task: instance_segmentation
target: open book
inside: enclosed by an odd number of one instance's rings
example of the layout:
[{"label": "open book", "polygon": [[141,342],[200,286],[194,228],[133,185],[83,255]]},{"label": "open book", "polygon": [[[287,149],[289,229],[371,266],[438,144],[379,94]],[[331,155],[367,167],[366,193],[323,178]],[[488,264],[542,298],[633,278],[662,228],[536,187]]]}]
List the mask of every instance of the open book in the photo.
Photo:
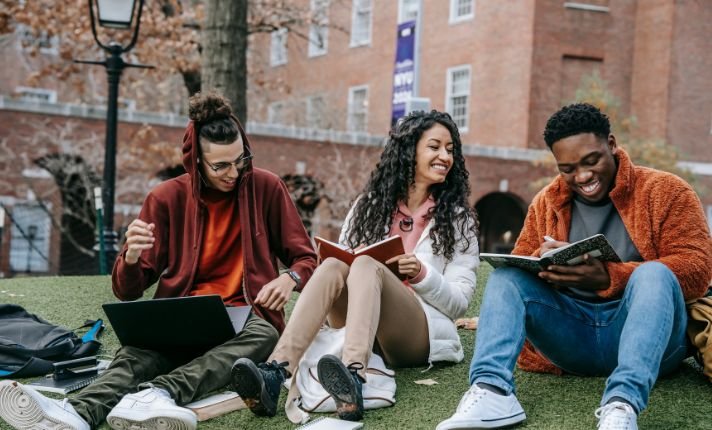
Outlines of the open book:
[{"label": "open book", "polygon": [[598,234],[547,252],[540,257],[503,254],[480,253],[480,259],[487,262],[495,268],[506,266],[515,267],[523,269],[533,273],[538,273],[544,270],[547,266],[554,265],[576,265],[583,262],[583,257],[586,253],[591,257],[597,258],[603,261],[620,262],[620,258],[603,234]]},{"label": "open book", "polygon": [[[359,249],[355,251],[343,245],[333,242],[327,240],[317,236],[314,238],[316,243],[317,251],[321,260],[331,257],[336,258],[351,266],[355,258],[362,255],[367,255],[384,264],[388,259],[405,253],[401,236],[395,235],[374,244]],[[399,273],[397,262],[387,265],[392,272],[401,279],[405,279],[405,275]]]}]

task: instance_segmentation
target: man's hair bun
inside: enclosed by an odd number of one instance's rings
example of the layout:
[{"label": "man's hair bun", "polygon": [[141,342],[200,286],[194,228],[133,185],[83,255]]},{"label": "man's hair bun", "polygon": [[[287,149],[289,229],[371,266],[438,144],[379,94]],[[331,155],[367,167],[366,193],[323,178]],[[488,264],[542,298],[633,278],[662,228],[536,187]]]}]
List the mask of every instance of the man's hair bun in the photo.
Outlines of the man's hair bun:
[{"label": "man's hair bun", "polygon": [[215,121],[229,118],[233,113],[227,98],[214,91],[200,92],[192,96],[189,101],[189,118],[200,124],[205,124]]}]

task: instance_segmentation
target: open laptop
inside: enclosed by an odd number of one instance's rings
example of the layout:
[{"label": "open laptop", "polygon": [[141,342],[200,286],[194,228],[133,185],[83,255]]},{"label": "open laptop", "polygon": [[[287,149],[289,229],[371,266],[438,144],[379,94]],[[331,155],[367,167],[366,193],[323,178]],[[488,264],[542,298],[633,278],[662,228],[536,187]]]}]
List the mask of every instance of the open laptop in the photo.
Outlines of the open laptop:
[{"label": "open laptop", "polygon": [[167,298],[102,304],[102,306],[115,333],[122,345],[154,350],[204,351],[221,344],[232,338],[242,330],[251,312],[251,306],[226,307],[219,295],[204,295],[173,298]]}]

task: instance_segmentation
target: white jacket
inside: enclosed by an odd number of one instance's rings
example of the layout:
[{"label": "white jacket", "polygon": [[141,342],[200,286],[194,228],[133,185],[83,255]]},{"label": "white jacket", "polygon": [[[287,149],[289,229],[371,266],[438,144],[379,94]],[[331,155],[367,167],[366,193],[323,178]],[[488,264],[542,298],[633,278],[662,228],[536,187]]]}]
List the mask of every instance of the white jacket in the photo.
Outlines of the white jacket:
[{"label": "white jacket", "polygon": [[[434,224],[432,219],[422,233],[414,249],[415,255],[427,269],[427,274],[422,281],[412,285],[424,310],[428,322],[430,351],[428,362],[443,361],[460,362],[465,357],[454,320],[463,316],[467,310],[474,293],[476,285],[476,270],[479,265],[479,250],[476,237],[470,238],[470,246],[464,254],[460,245],[464,240],[459,236],[452,260],[447,262],[443,255],[434,255],[432,249],[432,241],[429,236],[430,231]],[[345,244],[355,204],[347,216],[341,231],[339,242]]]}]

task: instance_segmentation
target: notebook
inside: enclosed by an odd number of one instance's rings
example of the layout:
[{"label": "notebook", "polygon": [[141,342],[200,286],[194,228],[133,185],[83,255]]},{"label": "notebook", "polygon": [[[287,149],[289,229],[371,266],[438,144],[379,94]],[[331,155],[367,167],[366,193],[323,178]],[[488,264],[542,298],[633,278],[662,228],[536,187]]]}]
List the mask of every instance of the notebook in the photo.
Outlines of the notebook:
[{"label": "notebook", "polygon": [[363,423],[343,420],[331,417],[321,417],[308,422],[295,430],[306,430],[354,430],[363,428]]},{"label": "notebook", "polygon": [[98,360],[97,365],[82,371],[77,371],[76,376],[57,380],[54,374],[50,374],[40,378],[31,381],[26,384],[32,388],[39,391],[58,393],[64,395],[85,387],[95,380],[110,364],[110,360]]},{"label": "notebook", "polygon": [[220,295],[204,295],[184,297],[155,299],[127,302],[108,303],[102,306],[117,337],[122,345],[154,350],[184,351],[194,353],[208,350],[229,340],[242,330],[251,312],[251,307],[225,307]]}]

